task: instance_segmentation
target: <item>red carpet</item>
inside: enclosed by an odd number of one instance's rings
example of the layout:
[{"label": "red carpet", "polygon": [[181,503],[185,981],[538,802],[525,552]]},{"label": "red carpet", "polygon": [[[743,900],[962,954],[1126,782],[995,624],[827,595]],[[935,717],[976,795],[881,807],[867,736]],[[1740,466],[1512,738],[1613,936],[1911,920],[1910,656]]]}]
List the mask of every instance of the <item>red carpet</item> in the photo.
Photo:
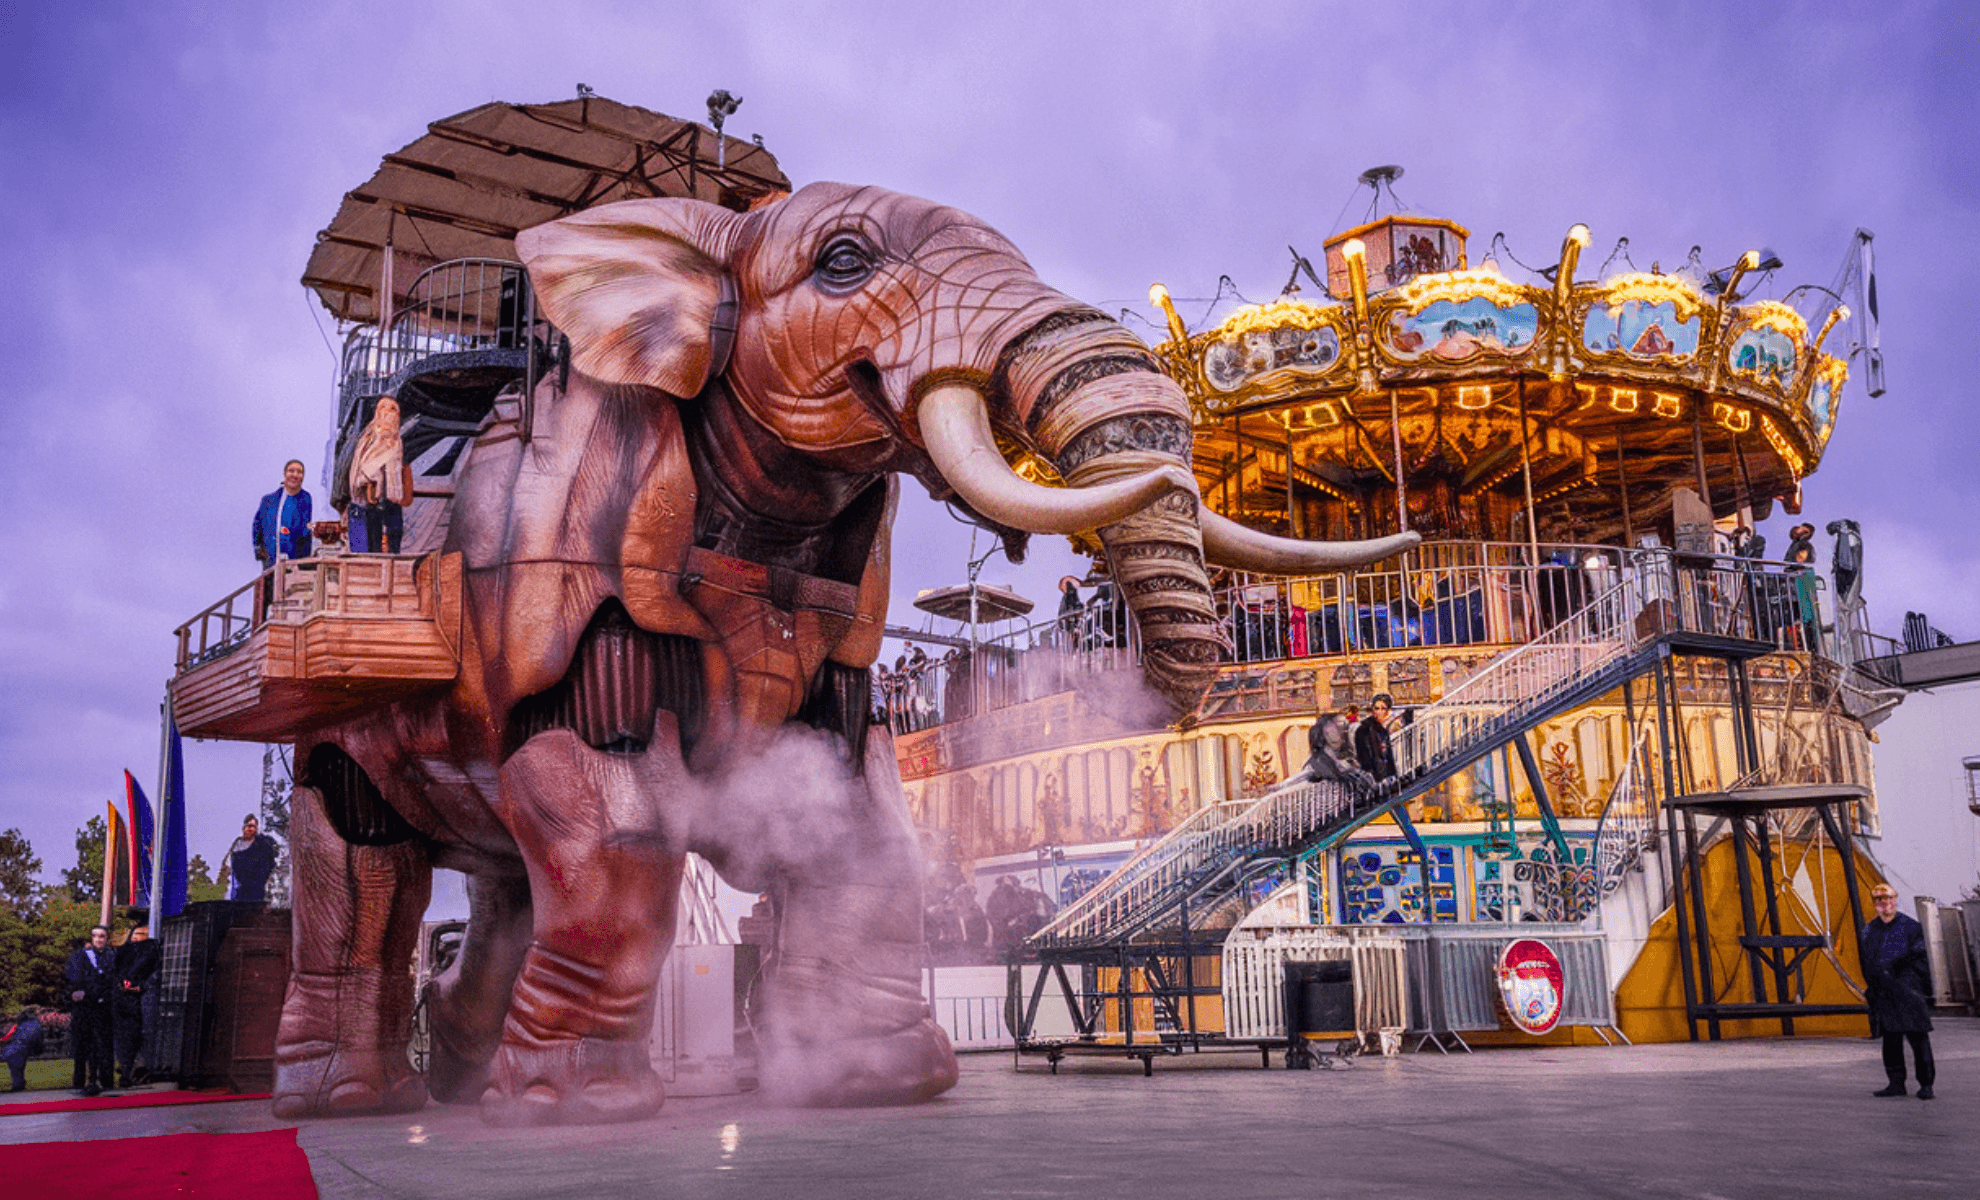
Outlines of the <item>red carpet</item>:
[{"label": "red carpet", "polygon": [[190,1133],[153,1137],[74,1142],[50,1142],[0,1146],[0,1187],[11,1200],[76,1200],[87,1197],[113,1197],[117,1200],[164,1200],[190,1197],[205,1200],[314,1200],[318,1195],[305,1155],[296,1143],[295,1127],[262,1132],[225,1134]]},{"label": "red carpet", "polygon": [[144,1107],[161,1105],[206,1103],[270,1099],[270,1093],[244,1094],[209,1091],[161,1091],[89,1098],[75,1097],[57,1101],[18,1103],[0,1105],[0,1116]]}]

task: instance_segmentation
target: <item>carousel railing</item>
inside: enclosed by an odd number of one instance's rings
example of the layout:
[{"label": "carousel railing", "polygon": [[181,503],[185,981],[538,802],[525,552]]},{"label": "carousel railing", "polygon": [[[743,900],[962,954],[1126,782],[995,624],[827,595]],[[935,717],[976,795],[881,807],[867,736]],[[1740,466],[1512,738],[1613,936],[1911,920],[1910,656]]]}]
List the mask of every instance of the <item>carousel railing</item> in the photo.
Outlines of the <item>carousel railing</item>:
[{"label": "carousel railing", "polygon": [[1525,642],[1581,605],[1623,551],[1614,548],[1559,544],[1434,542],[1373,567],[1329,575],[1290,578],[1232,573],[1214,595],[1231,644],[1228,661],[1246,663],[1417,647],[1451,647]]},{"label": "carousel railing", "polygon": [[[1367,569],[1310,577],[1229,576],[1214,596],[1228,642],[1222,661],[1242,664],[1329,658],[1366,652],[1471,646],[1520,648],[1498,674],[1507,702],[1560,683],[1588,665],[1596,649],[1638,639],[1637,622],[1644,636],[1669,629],[1760,641],[1780,649],[1821,653],[1839,639],[1825,637],[1816,605],[1821,582],[1813,572],[1776,562],[1678,555],[1667,549],[1555,544],[1427,543],[1408,555]],[[1056,694],[1098,674],[1130,668],[1139,661],[1139,634],[1125,606],[1105,591],[1065,616],[1019,624],[948,660],[933,660],[904,672],[875,670],[876,705],[899,734],[923,729]]]}]

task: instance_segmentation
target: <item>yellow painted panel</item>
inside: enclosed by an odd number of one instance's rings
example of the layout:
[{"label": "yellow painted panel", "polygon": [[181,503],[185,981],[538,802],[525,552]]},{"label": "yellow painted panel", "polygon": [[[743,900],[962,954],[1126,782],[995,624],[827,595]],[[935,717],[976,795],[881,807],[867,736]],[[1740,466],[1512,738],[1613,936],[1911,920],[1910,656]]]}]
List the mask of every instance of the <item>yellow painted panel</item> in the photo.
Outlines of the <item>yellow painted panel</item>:
[{"label": "yellow painted panel", "polygon": [[[1856,931],[1852,924],[1841,856],[1825,842],[1817,852],[1803,842],[1787,846],[1777,867],[1785,867],[1778,900],[1783,934],[1829,933],[1832,945],[1829,952],[1815,951],[1801,965],[1805,991],[1792,999],[1815,1004],[1856,1004],[1862,999],[1835,966],[1845,964],[1852,982],[1856,973]],[[1688,1039],[1674,910],[1668,909],[1655,920],[1647,944],[1617,990],[1618,1021],[1623,1032],[1635,1042],[1681,1041]],[[1712,931],[1712,974],[1719,1002],[1752,1002],[1754,998],[1745,952],[1737,943],[1742,920],[1732,841],[1726,838],[1707,850],[1702,867],[1708,922]],[[1869,1032],[1865,1016],[1796,1017],[1796,1035],[1863,1037]],[[1779,1019],[1721,1022],[1722,1037],[1780,1036]],[[1867,916],[1871,910],[1867,891],[1883,877],[1864,855],[1857,854],[1861,909]],[[1765,924],[1765,897],[1761,893],[1758,861],[1749,850],[1757,921]],[[1797,877],[1828,918],[1827,930],[1795,884]],[[1766,976],[1771,998],[1772,972]]]}]

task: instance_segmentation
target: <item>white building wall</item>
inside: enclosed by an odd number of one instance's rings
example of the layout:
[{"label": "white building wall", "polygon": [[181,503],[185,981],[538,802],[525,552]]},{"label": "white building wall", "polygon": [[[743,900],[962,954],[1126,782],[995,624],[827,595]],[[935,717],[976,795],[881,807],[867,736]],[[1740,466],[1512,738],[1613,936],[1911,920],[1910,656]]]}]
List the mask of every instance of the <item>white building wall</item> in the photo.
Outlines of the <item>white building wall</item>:
[{"label": "white building wall", "polygon": [[1980,881],[1980,818],[1969,812],[1963,757],[1980,756],[1980,681],[1911,693],[1876,730],[1878,743],[1873,749],[1874,777],[1884,836],[1873,852],[1906,898],[1916,895],[1931,895],[1944,904],[1964,898]]}]

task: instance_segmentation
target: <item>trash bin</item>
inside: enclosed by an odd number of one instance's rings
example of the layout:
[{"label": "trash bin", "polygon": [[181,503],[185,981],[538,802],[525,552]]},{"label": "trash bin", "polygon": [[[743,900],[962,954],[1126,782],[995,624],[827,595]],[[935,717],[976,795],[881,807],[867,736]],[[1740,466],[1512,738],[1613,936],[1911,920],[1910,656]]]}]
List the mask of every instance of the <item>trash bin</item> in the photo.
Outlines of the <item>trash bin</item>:
[{"label": "trash bin", "polygon": [[1353,965],[1348,959],[1316,962],[1294,962],[1285,964],[1285,1010],[1289,1040],[1310,1033],[1351,1032],[1355,1029]]}]

